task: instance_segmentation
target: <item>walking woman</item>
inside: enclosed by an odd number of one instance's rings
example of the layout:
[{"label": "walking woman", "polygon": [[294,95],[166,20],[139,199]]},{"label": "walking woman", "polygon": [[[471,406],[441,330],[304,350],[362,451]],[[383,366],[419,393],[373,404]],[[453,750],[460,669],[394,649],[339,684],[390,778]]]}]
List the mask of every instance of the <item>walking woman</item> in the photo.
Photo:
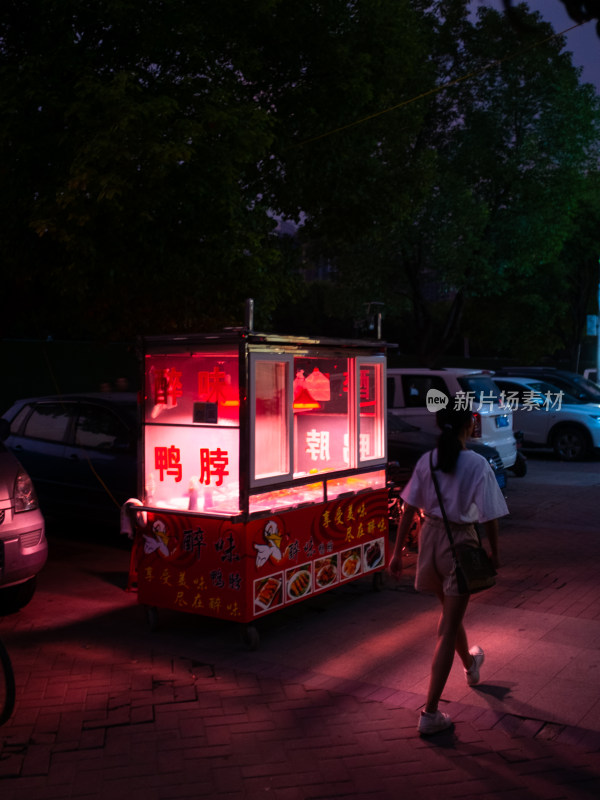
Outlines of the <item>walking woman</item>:
[{"label": "walking woman", "polygon": [[450,672],[456,651],[463,665],[467,684],[473,686],[479,682],[484,653],[480,646],[469,647],[463,619],[469,600],[469,594],[460,594],[455,576],[452,553],[431,473],[431,462],[435,469],[446,512],[456,544],[472,540],[477,544],[478,536],[473,523],[483,523],[494,566],[498,568],[498,518],[510,513],[490,465],[483,456],[465,447],[473,429],[473,417],[470,409],[456,409],[449,406],[437,412],[437,424],[441,432],[431,460],[429,453],[423,455],[416,464],[412,476],[402,492],[404,509],[388,570],[398,580],[402,573],[402,553],[404,542],[419,508],[425,513],[425,519],[420,533],[415,588],[419,591],[436,593],[442,607],[431,671],[426,705],[419,718],[418,730],[421,735],[432,735],[453,725],[449,715],[439,710],[438,705]]}]

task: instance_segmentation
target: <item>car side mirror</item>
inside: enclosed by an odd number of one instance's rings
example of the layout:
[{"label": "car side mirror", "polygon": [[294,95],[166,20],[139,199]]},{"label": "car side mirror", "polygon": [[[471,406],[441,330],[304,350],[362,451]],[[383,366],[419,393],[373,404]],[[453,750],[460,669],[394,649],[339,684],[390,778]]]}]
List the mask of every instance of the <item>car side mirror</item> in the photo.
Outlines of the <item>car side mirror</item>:
[{"label": "car side mirror", "polygon": [[8,421],[4,418],[0,418],[0,441],[5,441],[10,434],[10,425]]}]

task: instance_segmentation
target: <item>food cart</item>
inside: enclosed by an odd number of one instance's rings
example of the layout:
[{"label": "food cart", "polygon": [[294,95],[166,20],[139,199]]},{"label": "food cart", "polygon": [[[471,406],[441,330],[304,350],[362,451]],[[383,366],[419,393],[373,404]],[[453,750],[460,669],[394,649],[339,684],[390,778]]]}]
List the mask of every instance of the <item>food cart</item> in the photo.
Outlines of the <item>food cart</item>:
[{"label": "food cart", "polygon": [[145,337],[141,342],[144,386],[141,403],[139,499],[130,507],[134,521],[134,545],[130,581],[137,583],[138,601],[146,607],[150,623],[155,625],[159,608],[182,611],[241,623],[249,647],[258,645],[256,619],[366,575],[372,575],[375,584],[381,581],[388,547],[386,472],[385,344],[380,341],[344,340],[260,334],[243,327],[217,334]]}]

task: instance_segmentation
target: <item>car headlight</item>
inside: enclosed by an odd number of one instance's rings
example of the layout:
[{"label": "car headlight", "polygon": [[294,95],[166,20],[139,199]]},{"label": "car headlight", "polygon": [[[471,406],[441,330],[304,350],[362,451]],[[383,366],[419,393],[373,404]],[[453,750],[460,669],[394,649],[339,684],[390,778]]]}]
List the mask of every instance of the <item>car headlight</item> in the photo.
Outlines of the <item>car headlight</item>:
[{"label": "car headlight", "polygon": [[36,493],[32,482],[29,476],[22,468],[17,474],[14,487],[15,513],[37,509],[39,505]]}]

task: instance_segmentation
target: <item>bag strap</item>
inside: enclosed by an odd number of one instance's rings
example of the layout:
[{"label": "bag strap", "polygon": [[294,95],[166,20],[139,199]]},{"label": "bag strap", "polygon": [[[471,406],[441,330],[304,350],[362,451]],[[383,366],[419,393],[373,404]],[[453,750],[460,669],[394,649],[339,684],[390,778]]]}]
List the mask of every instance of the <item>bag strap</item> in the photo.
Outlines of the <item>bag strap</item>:
[{"label": "bag strap", "polygon": [[[429,457],[431,474],[440,508],[448,537],[449,539],[454,559],[457,559],[454,545],[454,541],[451,530],[450,524],[447,517],[438,481],[435,472],[437,468],[433,464],[433,451],[430,451]],[[481,545],[481,539],[478,527],[474,525],[480,545]]]},{"label": "bag strap", "polygon": [[456,561],[456,555],[454,547],[454,542],[449,522],[447,517],[440,490],[436,475],[435,474],[435,469],[433,465],[433,451],[430,451],[430,466],[431,474],[439,504],[446,530],[450,543],[454,558]]}]

